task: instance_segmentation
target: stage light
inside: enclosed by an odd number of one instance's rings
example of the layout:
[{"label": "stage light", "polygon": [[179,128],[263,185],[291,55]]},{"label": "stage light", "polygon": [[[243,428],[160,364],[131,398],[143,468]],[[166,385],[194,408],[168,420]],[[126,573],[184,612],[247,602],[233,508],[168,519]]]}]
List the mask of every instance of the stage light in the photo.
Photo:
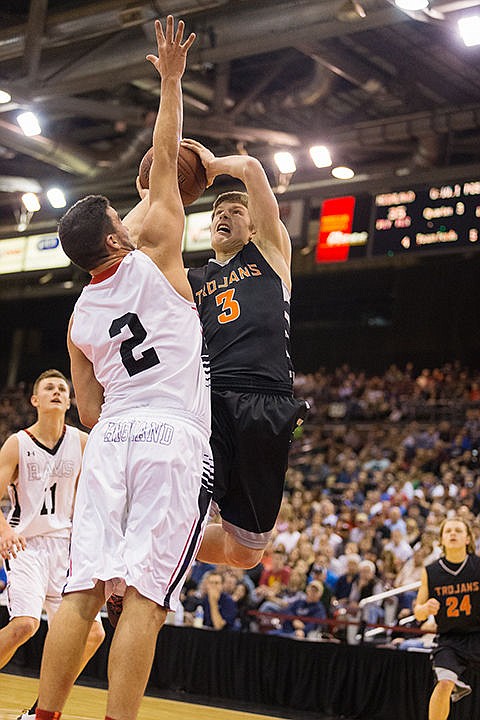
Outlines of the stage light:
[{"label": "stage light", "polygon": [[50,203],[53,208],[62,208],[66,206],[66,199],[63,191],[59,188],[54,187],[49,189],[46,194],[48,199]]},{"label": "stage light", "polygon": [[1,90],[0,91],[0,104],[5,104],[10,102],[11,100],[11,96],[7,91]]},{"label": "stage light", "polygon": [[317,146],[311,146],[309,152],[312,160],[317,168],[323,168],[332,166],[332,161],[330,153],[327,147],[322,145]]},{"label": "stage light", "polygon": [[29,192],[22,195],[22,202],[27,212],[32,213],[39,211],[41,207],[38,197],[35,193]]},{"label": "stage light", "polygon": [[473,15],[475,16],[464,17],[458,20],[459,31],[465,46],[470,47],[480,45],[480,15]]},{"label": "stage light", "polygon": [[287,151],[282,151],[275,153],[274,158],[276,164],[280,172],[285,175],[291,174],[296,171],[296,166],[295,161],[291,153]]},{"label": "stage light", "polygon": [[35,114],[28,111],[21,114],[17,116],[17,121],[25,135],[29,137],[41,134],[41,128],[37,118]]},{"label": "stage light", "polygon": [[337,166],[339,167],[332,168],[331,172],[332,176],[339,179],[347,180],[353,178],[355,174],[352,169],[344,166]]}]

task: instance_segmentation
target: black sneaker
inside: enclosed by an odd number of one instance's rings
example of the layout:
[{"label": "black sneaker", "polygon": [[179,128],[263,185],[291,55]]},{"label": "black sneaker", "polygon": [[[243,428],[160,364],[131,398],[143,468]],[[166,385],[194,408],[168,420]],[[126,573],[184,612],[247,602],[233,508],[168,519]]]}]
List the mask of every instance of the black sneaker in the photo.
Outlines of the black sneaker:
[{"label": "black sneaker", "polygon": [[[106,605],[108,619],[112,627],[115,628],[117,625],[118,621],[123,609],[123,597],[113,593],[107,600]],[[25,717],[23,720],[27,720]]]}]

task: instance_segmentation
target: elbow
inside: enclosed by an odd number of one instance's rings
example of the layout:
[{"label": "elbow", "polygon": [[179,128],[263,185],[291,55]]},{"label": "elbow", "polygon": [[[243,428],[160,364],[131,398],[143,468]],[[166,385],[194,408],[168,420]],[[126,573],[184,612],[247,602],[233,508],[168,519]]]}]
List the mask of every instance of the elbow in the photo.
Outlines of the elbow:
[{"label": "elbow", "polygon": [[246,156],[243,169],[243,172],[245,183],[250,179],[260,174],[264,175],[264,171],[260,161],[255,158],[250,156]]},{"label": "elbow", "polygon": [[87,410],[79,411],[79,417],[80,421],[84,427],[91,429],[98,421],[98,414],[90,412]]}]

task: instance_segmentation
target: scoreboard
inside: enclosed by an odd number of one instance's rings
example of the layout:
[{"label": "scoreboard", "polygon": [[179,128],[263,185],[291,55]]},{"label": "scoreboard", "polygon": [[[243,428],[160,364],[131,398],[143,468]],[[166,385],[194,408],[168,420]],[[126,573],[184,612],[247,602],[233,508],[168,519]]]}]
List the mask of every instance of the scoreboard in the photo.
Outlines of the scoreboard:
[{"label": "scoreboard", "polygon": [[432,252],[443,253],[446,249],[457,250],[476,247],[480,247],[480,181],[470,181],[447,185],[441,185],[418,190],[411,189],[377,194],[374,199],[374,220],[372,254],[389,256],[419,252],[427,254]]}]

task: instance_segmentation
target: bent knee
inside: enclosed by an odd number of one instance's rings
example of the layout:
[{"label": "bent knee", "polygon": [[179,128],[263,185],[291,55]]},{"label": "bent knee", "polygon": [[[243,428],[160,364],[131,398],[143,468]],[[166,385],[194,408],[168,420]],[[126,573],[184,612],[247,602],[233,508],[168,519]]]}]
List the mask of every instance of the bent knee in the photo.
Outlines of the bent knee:
[{"label": "bent knee", "polygon": [[39,627],[39,620],[29,616],[19,616],[12,619],[9,624],[11,632],[12,632],[17,643],[24,643],[36,633]]},{"label": "bent knee", "polygon": [[105,632],[102,624],[98,621],[94,621],[90,630],[88,638],[88,643],[95,647],[99,647],[103,641],[105,637]]},{"label": "bent knee", "polygon": [[255,549],[244,546],[233,540],[234,541],[229,542],[226,555],[227,562],[230,566],[243,569],[249,569],[255,567],[260,562],[264,552],[264,549]]}]

